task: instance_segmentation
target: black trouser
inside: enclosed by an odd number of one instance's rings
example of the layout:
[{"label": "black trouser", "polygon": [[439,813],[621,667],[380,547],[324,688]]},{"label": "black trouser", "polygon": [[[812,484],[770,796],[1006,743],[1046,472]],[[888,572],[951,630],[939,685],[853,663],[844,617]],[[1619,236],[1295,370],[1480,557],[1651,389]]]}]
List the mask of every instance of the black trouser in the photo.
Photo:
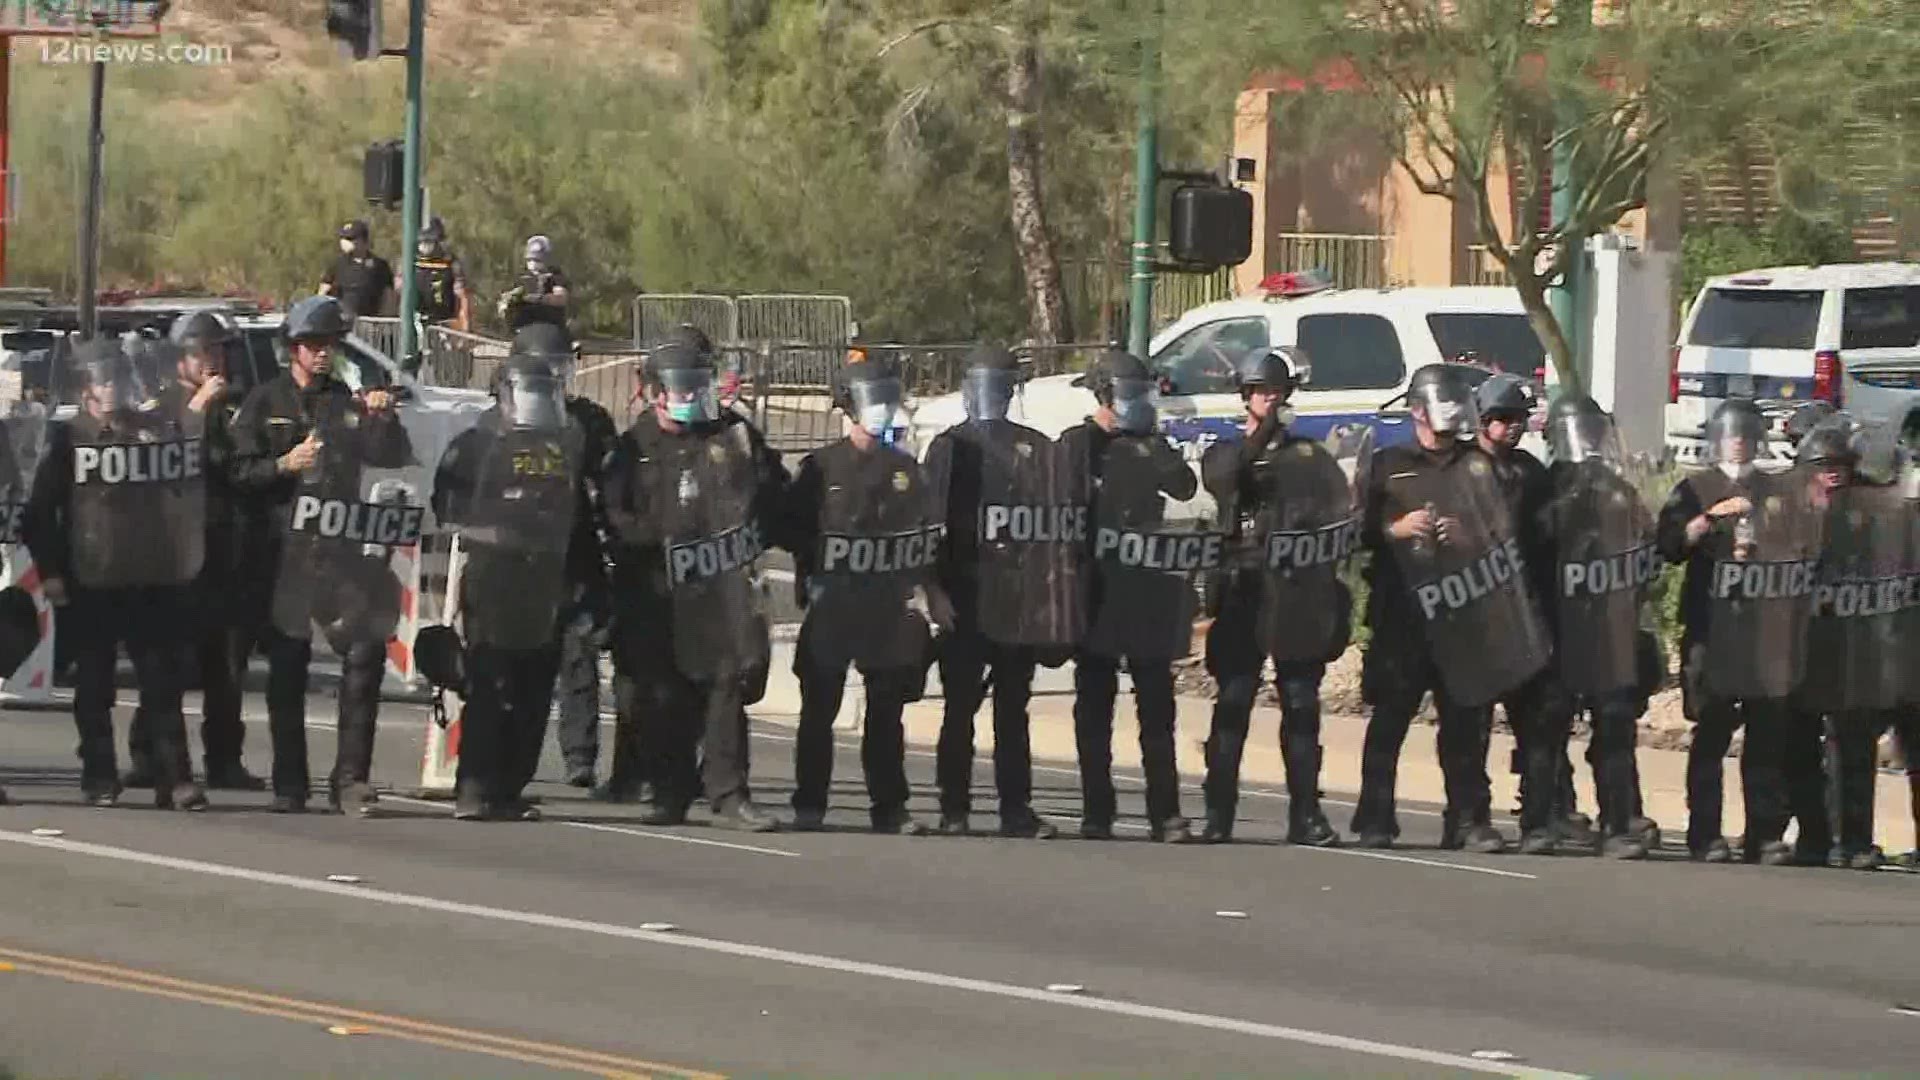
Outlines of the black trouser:
[{"label": "black trouser", "polygon": [[[1210,821],[1230,827],[1236,814],[1242,759],[1266,657],[1257,637],[1258,598],[1234,590],[1226,596],[1219,616],[1209,629],[1206,645],[1206,667],[1217,681],[1217,695],[1205,751],[1207,774],[1203,788]],[[1305,662],[1276,663],[1276,684],[1282,708],[1280,739],[1289,797],[1290,836],[1320,818],[1321,726],[1320,690],[1325,664]]]},{"label": "black trouser", "polygon": [[1491,725],[1491,705],[1467,706],[1456,704],[1447,693],[1423,646],[1375,638],[1367,653],[1363,681],[1372,709],[1363,749],[1361,793],[1352,826],[1355,832],[1400,835],[1394,806],[1399,753],[1415,716],[1429,688],[1434,695],[1439,721],[1437,747],[1446,790],[1446,821],[1453,827],[1491,824],[1491,786],[1486,767]]},{"label": "black trouser", "polygon": [[649,750],[644,764],[655,787],[655,805],[683,812],[702,791],[715,810],[722,812],[751,799],[748,781],[747,738],[748,722],[744,707],[741,675],[693,682],[674,669],[636,669],[629,680],[636,714],[636,742]]},{"label": "black trouser", "polygon": [[[275,794],[304,799],[311,788],[306,733],[306,703],[312,642],[291,637],[269,627],[258,631],[269,665],[267,696],[271,740],[274,752],[272,787]],[[338,695],[337,757],[328,783],[335,792],[344,785],[369,782],[376,729],[380,685],[384,677],[385,643],[367,642],[351,644],[340,655],[342,671]]]},{"label": "black trouser", "polygon": [[[1115,705],[1118,692],[1119,659],[1082,653],[1076,659],[1074,720],[1083,795],[1083,817],[1089,823],[1111,826],[1117,814],[1117,799],[1112,776],[1112,747]],[[1146,792],[1146,810],[1149,821],[1157,826],[1180,816],[1175,739],[1176,709],[1170,660],[1127,657],[1125,662],[1133,687]]]},{"label": "black trouser", "polygon": [[1795,849],[1803,861],[1824,864],[1833,846],[1833,825],[1826,796],[1827,780],[1827,757],[1825,743],[1826,715],[1791,708],[1787,716],[1781,749],[1781,779],[1784,784],[1789,814],[1800,825]]},{"label": "black trouser", "polygon": [[559,720],[557,734],[563,758],[569,767],[594,767],[599,751],[600,672],[599,664],[601,652],[591,620],[578,614],[564,622],[561,629],[558,668]]},{"label": "black trouser", "polygon": [[1572,781],[1566,755],[1573,715],[1572,703],[1550,667],[1501,700],[1516,738],[1516,746],[1524,750],[1520,827],[1523,833],[1545,829],[1567,816],[1570,808],[1564,791]]},{"label": "black trouser", "polygon": [[657,773],[657,747],[644,738],[653,733],[638,721],[641,693],[633,677],[617,664],[612,684],[616,715],[613,752],[607,787],[609,791],[622,796],[630,796],[638,793],[642,785],[653,781]]},{"label": "black trouser", "polygon": [[1746,815],[1745,855],[1755,859],[1766,844],[1783,838],[1790,814],[1783,765],[1791,709],[1785,699],[1735,700],[1710,693],[1705,682],[1706,645],[1690,644],[1682,672],[1689,685],[1689,712],[1696,728],[1688,754],[1687,779],[1689,818],[1687,837],[1689,849],[1697,854],[1723,836],[1724,760],[1735,732],[1745,727],[1745,740],[1740,764]]},{"label": "black trouser", "polygon": [[[1874,842],[1875,786],[1878,769],[1878,746],[1880,738],[1899,719],[1895,710],[1859,710],[1836,714],[1834,718],[1837,765],[1834,786],[1838,806],[1839,846],[1846,855],[1853,855],[1869,850]],[[1920,747],[1907,746],[1905,752],[1911,757]],[[1909,772],[1915,767],[1910,761]]]},{"label": "black trouser", "polygon": [[[1639,717],[1646,711],[1647,699],[1636,690],[1620,692],[1617,698],[1593,699],[1585,702],[1590,711],[1592,732],[1586,758],[1595,779],[1596,794],[1599,802],[1596,812],[1602,822],[1615,812],[1608,803],[1613,791],[1622,791],[1630,797],[1630,805],[1622,813],[1628,822],[1644,816],[1636,753]],[[1610,750],[1617,754],[1623,744],[1626,756],[1618,762],[1627,775],[1623,778],[1610,781],[1602,775]],[[1601,731],[1603,719],[1614,733],[1603,739]],[[1572,814],[1575,804],[1569,796],[1568,812]],[[1603,718],[1602,708],[1610,712],[1610,718]],[[1566,787],[1571,788],[1570,775]]]},{"label": "black trouser", "polygon": [[1019,817],[1030,811],[1032,774],[1028,708],[1036,662],[1030,649],[993,643],[969,631],[946,637],[939,664],[944,697],[944,711],[937,751],[936,771],[943,817],[960,817],[970,813],[975,715],[985,699],[985,672],[992,671],[995,782],[1002,819]]},{"label": "black trouser", "polygon": [[183,586],[107,589],[72,588],[69,603],[58,614],[60,634],[67,635],[75,667],[73,714],[78,734],[83,786],[108,788],[119,782],[111,716],[116,697],[115,672],[119,647],[124,644],[138,680],[139,707],[145,715],[157,785],[163,788],[191,780],[191,765],[182,709],[185,651],[178,633],[186,617],[188,598]]},{"label": "black trouser", "polygon": [[544,741],[560,648],[504,649],[478,644],[468,650],[468,692],[465,703],[457,782],[461,788],[477,787],[486,801],[500,803],[516,801],[536,773]]},{"label": "black trouser", "polygon": [[[252,647],[252,634],[231,625],[201,626],[196,640],[188,646],[192,654],[184,659],[186,664],[199,673],[202,696],[201,740],[205,767],[209,772],[241,765],[245,733],[242,711],[244,680]],[[136,764],[150,759],[145,711],[136,708],[128,734],[129,753]]]},{"label": "black trouser", "polygon": [[[861,741],[861,760],[870,801],[870,813],[876,821],[896,816],[906,809],[910,794],[905,768],[905,743],[902,717],[907,701],[923,676],[917,667],[862,671],[866,701]],[[793,666],[800,685],[802,701],[795,750],[796,785],[791,804],[796,811],[826,812],[835,754],[833,726],[843,700],[848,667],[845,661],[836,664],[809,653],[803,642]]]}]

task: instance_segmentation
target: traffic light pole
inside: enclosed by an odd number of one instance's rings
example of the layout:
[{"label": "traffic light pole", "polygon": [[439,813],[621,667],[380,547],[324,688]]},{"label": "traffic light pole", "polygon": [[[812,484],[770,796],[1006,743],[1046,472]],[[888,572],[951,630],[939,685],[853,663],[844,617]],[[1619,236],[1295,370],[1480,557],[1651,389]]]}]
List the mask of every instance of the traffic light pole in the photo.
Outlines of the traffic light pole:
[{"label": "traffic light pole", "polygon": [[1128,350],[1142,359],[1147,355],[1152,329],[1152,302],[1156,264],[1155,256],[1157,191],[1160,177],[1158,147],[1158,119],[1161,73],[1161,39],[1164,17],[1165,0],[1154,0],[1140,40],[1140,73],[1135,216],[1131,258]]},{"label": "traffic light pole", "polygon": [[78,330],[84,340],[97,335],[99,236],[102,188],[103,120],[104,88],[106,64],[97,58],[91,65],[87,154],[87,184],[80,239]]},{"label": "traffic light pole", "polygon": [[422,154],[424,41],[426,0],[409,0],[409,31],[406,50],[406,85],[403,217],[403,250],[401,254],[400,356],[395,358],[407,372],[418,372],[421,344],[417,339],[416,320],[418,297],[414,269],[421,222],[421,160]]},{"label": "traffic light pole", "polygon": [[[1572,351],[1573,367],[1582,385],[1562,389],[1566,393],[1584,393],[1589,378],[1586,337],[1578,326],[1582,304],[1584,249],[1584,238],[1568,237],[1567,265],[1561,283],[1548,291],[1550,309]],[[1555,145],[1552,160],[1551,214],[1555,225],[1565,227],[1584,186],[1585,178],[1579,175],[1570,139],[1563,139]],[[1592,22],[1592,0],[1566,0],[1555,5],[1562,25],[1581,32],[1590,29]],[[1563,133],[1581,121],[1578,114],[1564,98],[1558,105],[1558,127]]]}]

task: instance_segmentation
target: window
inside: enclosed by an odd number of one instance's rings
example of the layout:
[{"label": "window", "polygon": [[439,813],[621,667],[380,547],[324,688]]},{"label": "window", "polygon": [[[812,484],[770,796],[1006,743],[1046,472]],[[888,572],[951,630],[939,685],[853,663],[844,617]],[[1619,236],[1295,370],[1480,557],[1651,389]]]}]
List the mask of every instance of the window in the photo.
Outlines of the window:
[{"label": "window", "polygon": [[1920,286],[1888,287],[1848,289],[1844,294],[1841,349],[1910,348],[1920,344]]},{"label": "window", "polygon": [[1688,341],[1690,345],[1726,348],[1761,349],[1812,349],[1815,345],[1824,291],[1808,290],[1711,289],[1703,297]]},{"label": "window", "polygon": [[1346,390],[1391,389],[1399,385],[1405,373],[1403,354],[1395,327],[1384,317],[1367,314],[1308,315],[1299,320],[1298,342],[1311,364],[1310,390]]},{"label": "window", "polygon": [[1267,323],[1263,316],[1212,322],[1195,328],[1177,338],[1153,358],[1152,365],[1158,374],[1170,380],[1176,394],[1229,393],[1236,391],[1238,367],[1246,359],[1264,352],[1270,345]]},{"label": "window", "polygon": [[1500,371],[1528,379],[1537,378],[1546,363],[1546,352],[1524,314],[1449,313],[1429,315],[1426,320],[1443,359],[1451,361],[1469,357]]}]

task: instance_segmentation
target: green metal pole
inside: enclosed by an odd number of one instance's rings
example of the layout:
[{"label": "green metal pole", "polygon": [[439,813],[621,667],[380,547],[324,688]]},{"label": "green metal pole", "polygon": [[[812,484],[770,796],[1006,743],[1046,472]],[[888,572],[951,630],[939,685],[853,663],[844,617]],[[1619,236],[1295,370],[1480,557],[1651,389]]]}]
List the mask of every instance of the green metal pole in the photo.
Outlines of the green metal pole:
[{"label": "green metal pole", "polygon": [[1156,212],[1159,175],[1158,140],[1158,116],[1161,73],[1160,51],[1165,0],[1153,0],[1147,23],[1142,32],[1136,177],[1136,207],[1131,259],[1128,348],[1135,356],[1146,358],[1152,331],[1152,303],[1155,267]]},{"label": "green metal pole", "polygon": [[401,263],[400,354],[396,359],[408,372],[416,372],[420,365],[420,343],[416,338],[416,316],[418,299],[414,269],[420,227],[423,105],[424,43],[426,0],[409,0],[409,31],[406,53],[406,94],[403,217],[403,249]]},{"label": "green metal pole", "polygon": [[[1571,348],[1574,367],[1582,384],[1576,392],[1585,392],[1590,375],[1586,336],[1578,326],[1585,284],[1582,269],[1584,258],[1584,237],[1574,244],[1562,283],[1549,291],[1549,306]],[[1584,186],[1584,178],[1579,176],[1569,140],[1556,145],[1552,163],[1553,177],[1551,211],[1555,225],[1566,223]],[[1589,31],[1592,24],[1592,0],[1561,0],[1561,26],[1582,33]],[[1581,120],[1564,96],[1559,105],[1558,129],[1565,132]]]}]

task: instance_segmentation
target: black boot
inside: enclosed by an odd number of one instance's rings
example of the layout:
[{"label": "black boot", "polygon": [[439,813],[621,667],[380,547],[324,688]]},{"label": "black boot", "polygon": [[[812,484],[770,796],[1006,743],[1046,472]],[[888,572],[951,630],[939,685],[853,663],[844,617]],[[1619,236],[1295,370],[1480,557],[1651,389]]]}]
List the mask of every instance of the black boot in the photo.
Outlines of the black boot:
[{"label": "black boot", "polygon": [[83,739],[79,749],[82,765],[81,788],[84,801],[89,805],[97,807],[109,807],[116,804],[123,789],[118,773],[115,749],[110,735],[103,739]]},{"label": "black boot", "polygon": [[1211,844],[1223,844],[1231,842],[1235,823],[1235,814],[1231,810],[1209,807],[1207,814],[1207,819],[1201,835],[1201,842]]},{"label": "black boot", "polygon": [[154,775],[149,754],[144,751],[131,751],[130,756],[130,768],[121,776],[120,783],[125,789],[136,790],[154,788]]},{"label": "black boot", "polygon": [[154,739],[151,750],[154,769],[153,783],[155,807],[165,810],[204,811],[208,805],[205,789],[193,780],[190,759],[184,745],[161,739]]}]

